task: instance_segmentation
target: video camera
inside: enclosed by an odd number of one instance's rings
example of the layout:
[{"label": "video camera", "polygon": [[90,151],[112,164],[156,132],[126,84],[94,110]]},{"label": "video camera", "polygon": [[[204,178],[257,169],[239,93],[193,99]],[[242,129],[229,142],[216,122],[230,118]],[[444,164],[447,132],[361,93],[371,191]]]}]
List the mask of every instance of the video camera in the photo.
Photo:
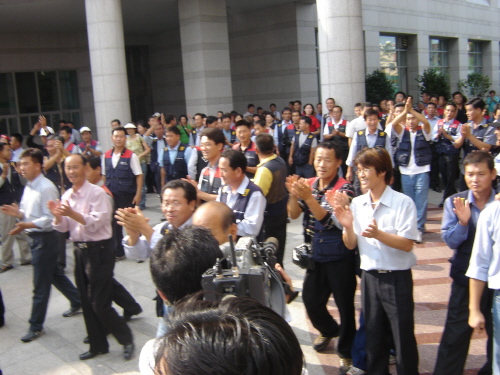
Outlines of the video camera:
[{"label": "video camera", "polygon": [[[223,260],[218,259],[213,268],[206,271],[202,276],[202,287],[205,292],[212,292],[205,294],[205,298],[212,301],[219,300],[226,295],[232,295],[240,297],[249,297],[272,309],[281,316],[285,318],[285,294],[294,295],[288,284],[284,283],[280,275],[275,269],[276,260],[275,253],[278,247],[278,240],[272,236],[264,242],[259,244],[254,237],[241,237],[235,247],[230,235],[230,254]],[[223,262],[227,265],[224,269]]]}]

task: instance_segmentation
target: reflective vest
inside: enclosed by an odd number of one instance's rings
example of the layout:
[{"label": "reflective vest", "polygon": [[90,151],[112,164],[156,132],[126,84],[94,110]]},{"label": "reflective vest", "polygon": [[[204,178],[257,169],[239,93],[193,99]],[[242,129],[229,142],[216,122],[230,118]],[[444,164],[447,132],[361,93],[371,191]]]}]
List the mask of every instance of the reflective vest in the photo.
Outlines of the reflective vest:
[{"label": "reflective vest", "polygon": [[306,139],[303,144],[299,148],[299,140],[301,131],[296,131],[295,135],[294,144],[295,145],[294,150],[293,160],[294,164],[298,166],[302,166],[308,164],[310,156],[311,147],[315,136],[311,133],[308,134]]},{"label": "reflective vest", "polygon": [[210,169],[207,165],[201,172],[202,176],[201,186],[200,191],[205,192],[209,194],[218,194],[218,191],[222,184],[221,176],[219,167],[216,168],[212,183],[210,183]]},{"label": "reflective vest", "polygon": [[[11,204],[15,202],[20,203],[24,189],[24,187],[21,183],[20,177],[15,169],[15,162],[10,162],[10,168],[11,178],[10,180],[6,177],[3,184],[0,188],[0,206],[6,204]],[[0,175],[3,173],[2,164],[0,164]]]},{"label": "reflective vest", "polygon": [[288,199],[288,191],[285,186],[286,178],[288,174],[288,169],[284,160],[280,157],[276,157],[260,165],[259,168],[267,168],[272,174],[272,180],[266,199],[267,202],[265,212],[265,216],[279,215],[286,212]]},{"label": "reflective vest", "polygon": [[[232,209],[235,215],[237,224],[243,220],[250,198],[254,192],[261,192],[261,189],[257,185],[250,181],[249,182],[244,193],[238,195]],[[221,188],[220,202],[227,204],[228,196],[230,193],[231,188],[227,185],[224,185],[222,189]]]},{"label": "reflective vest", "polygon": [[[159,172],[158,153],[158,139],[156,138],[152,140],[151,151],[150,170],[155,174]],[[164,143],[166,144],[166,140],[167,139],[163,138]]]},{"label": "reflective vest", "polygon": [[[95,151],[98,144],[98,142],[92,139],[89,146]],[[87,145],[85,142],[81,142],[78,146],[82,151],[82,152],[86,152],[84,151]]]},{"label": "reflective vest", "polygon": [[283,141],[284,147],[286,154],[289,154],[292,141],[294,139],[296,130],[295,126],[293,123],[289,124],[288,124],[284,130],[283,135]]},{"label": "reflective vest", "polygon": [[[455,155],[460,153],[460,149],[455,148],[452,142],[446,138],[441,135],[437,141],[436,151],[441,154]],[[449,126],[447,133],[452,136],[456,136],[458,132],[458,128],[461,124],[458,120],[454,119],[452,123]],[[440,119],[436,124],[438,128],[443,128],[445,123],[445,119]]]},{"label": "reflective vest", "polygon": [[185,178],[188,174],[187,162],[185,159],[185,151],[188,145],[181,143],[179,146],[176,157],[173,164],[171,163],[168,146],[164,148],[163,159],[163,165],[166,175],[165,182],[167,182],[178,179]]},{"label": "reflective vest", "polygon": [[283,122],[277,122],[274,128],[274,131],[277,132],[278,144],[278,150],[281,152],[283,152],[285,146],[283,142],[283,130],[284,124],[286,129],[286,125],[283,120]]},{"label": "reflective vest", "polygon": [[200,146],[196,146],[195,148],[197,153],[197,162],[196,169],[197,167],[196,180],[198,181],[202,171],[208,165],[208,161],[205,159],[204,159]]},{"label": "reflective vest", "polygon": [[[330,139],[331,140],[337,142],[343,146],[344,148],[349,146],[348,145],[348,139],[347,137],[343,137],[339,135],[337,135]],[[338,131],[345,134],[346,127],[347,123],[347,120],[343,119],[339,125]],[[330,135],[335,129],[335,125],[332,122],[328,122],[328,127]],[[323,130],[324,129],[320,130],[323,131]]]},{"label": "reflective vest", "polygon": [[[432,154],[429,142],[426,140],[421,127],[416,131],[416,135],[413,150],[415,162],[417,166],[421,166],[430,165],[432,161]],[[403,166],[408,166],[412,150],[411,139],[411,135],[409,130],[405,129],[403,136],[395,153],[394,161],[396,165]]]},{"label": "reflective vest", "polygon": [[[247,160],[247,167],[256,167],[258,163],[259,160],[256,151],[255,143],[251,141],[249,146],[244,150],[246,151],[242,151],[241,144],[237,143],[233,145],[232,149],[235,150],[242,152]],[[246,172],[247,177],[252,177],[255,175],[252,173]]]},{"label": "reflective vest", "polygon": [[[360,151],[364,149],[369,147],[367,143],[366,136],[366,129],[358,131],[357,144],[356,154]],[[385,148],[387,133],[383,131],[378,131],[377,138],[374,147],[381,147],[385,149]]]},{"label": "reflective vest", "polygon": [[125,148],[122,152],[116,168],[113,168],[112,160],[113,150],[115,149],[108,150],[105,154],[105,169],[106,185],[113,194],[135,194],[137,188],[136,181],[136,177],[131,168],[131,159],[134,152]]}]

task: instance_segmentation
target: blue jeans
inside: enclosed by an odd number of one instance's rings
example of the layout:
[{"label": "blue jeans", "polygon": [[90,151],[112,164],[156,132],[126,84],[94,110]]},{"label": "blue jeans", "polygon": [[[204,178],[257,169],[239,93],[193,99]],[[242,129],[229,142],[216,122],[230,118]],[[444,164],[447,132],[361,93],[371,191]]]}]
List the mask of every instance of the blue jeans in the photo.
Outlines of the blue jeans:
[{"label": "blue jeans", "polygon": [[493,300],[493,374],[500,374],[500,290],[495,290]]},{"label": "blue jeans", "polygon": [[423,173],[412,175],[401,174],[403,193],[411,198],[415,203],[417,211],[417,220],[418,230],[423,233],[425,230],[425,225],[427,213],[428,194],[429,186],[429,172]]},{"label": "blue jeans", "polygon": [[157,329],[156,338],[160,338],[164,336],[168,333],[168,327],[166,321],[167,320],[170,313],[174,310],[174,306],[170,306],[164,305],[163,308],[163,317],[160,318],[160,321]]},{"label": "blue jeans", "polygon": [[64,272],[58,265],[59,248],[53,244],[58,240],[55,231],[50,232],[40,232],[30,234],[30,246],[32,253],[33,277],[34,291],[31,316],[29,320],[31,331],[40,331],[43,327],[51,289],[52,284],[69,300],[73,308],[80,307],[81,303],[78,291],[71,281],[67,277]]},{"label": "blue jeans", "polygon": [[147,190],[146,181],[147,167],[147,163],[143,162],[145,163],[141,163],[141,167],[143,175],[143,182],[141,194],[141,201],[139,205],[140,209],[145,209],[146,207],[146,194]]}]

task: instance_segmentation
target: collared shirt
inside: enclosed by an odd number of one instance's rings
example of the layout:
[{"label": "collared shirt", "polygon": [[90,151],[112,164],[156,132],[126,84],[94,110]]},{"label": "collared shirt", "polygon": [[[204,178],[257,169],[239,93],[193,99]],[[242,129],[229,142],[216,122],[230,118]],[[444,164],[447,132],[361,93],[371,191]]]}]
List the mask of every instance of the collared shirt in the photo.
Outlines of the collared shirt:
[{"label": "collared shirt", "polygon": [[[267,203],[266,199],[262,193],[258,191],[254,191],[249,199],[244,215],[244,219],[237,223],[238,231],[238,236],[257,236],[260,232],[264,217],[264,213]],[[226,204],[232,209],[239,195],[243,195],[250,181],[246,175],[234,194],[230,187],[226,185],[220,188],[216,201],[220,202],[221,196],[222,188],[227,187],[228,194]]]},{"label": "collared shirt", "polygon": [[11,161],[15,162],[19,162],[20,161],[20,157],[21,153],[25,150],[21,147],[16,150],[11,149]]},{"label": "collared shirt", "polygon": [[[164,225],[167,225],[167,230],[173,230],[174,228],[172,224],[164,222],[161,222],[154,227],[150,242],[148,242],[145,236],[141,235],[135,245],[128,245],[129,236],[128,235],[123,238],[122,242],[124,249],[127,258],[144,260],[150,257],[152,251],[155,247],[158,242],[164,235],[162,232]],[[192,225],[192,217],[189,217],[178,229],[183,229],[188,226]]]},{"label": "collared shirt", "polygon": [[[448,121],[443,121],[443,130],[444,130],[449,134],[450,132],[450,127],[456,119],[454,118]],[[450,134],[450,135],[453,139],[455,141],[461,136],[461,132],[460,134],[462,124],[461,126],[461,123],[457,128],[455,136]],[[437,135],[438,130],[438,126],[437,125],[433,128],[432,137],[433,141],[438,141],[438,133]]]},{"label": "collared shirt", "polygon": [[[464,226],[460,224],[457,215],[453,212],[454,205],[451,196],[445,200],[444,209],[441,227],[441,234],[443,241],[447,244],[450,249],[456,250],[468,237],[468,225]],[[470,205],[471,215],[469,221],[477,224],[481,211],[476,204],[473,193],[469,189],[467,199]],[[495,192],[492,190],[490,197],[485,207],[491,204],[494,200],[495,196]]]},{"label": "collared shirt", "polygon": [[[492,145],[496,145],[496,136],[494,132],[495,128],[494,127],[489,125],[487,122],[486,118],[482,118],[484,119],[478,124],[477,128],[474,127],[474,123],[470,121],[469,125],[471,126],[471,134],[479,140],[485,143]],[[479,137],[479,134],[483,128],[487,128],[482,137]],[[466,142],[471,142],[468,140],[466,140]]]},{"label": "collared shirt", "polygon": [[[140,161],[138,157],[135,153],[132,153],[130,162],[130,166],[134,175],[141,175],[142,173],[142,168],[140,164]],[[122,155],[122,153],[114,153],[113,151],[112,156],[112,162],[113,168],[116,168],[120,159]],[[102,175],[106,175],[106,170],[105,159],[103,156],[101,159],[101,165]]]},{"label": "collared shirt", "polygon": [[70,231],[70,239],[77,242],[100,241],[109,239],[112,235],[112,231],[111,222],[113,210],[109,197],[101,187],[91,184],[86,180],[77,192],[72,188],[66,191],[61,198],[61,202],[67,202],[74,211],[82,215],[85,221],[85,225],[65,216],[61,217],[60,224],[53,224],[54,229],[63,232]]},{"label": "collared shirt", "polygon": [[[330,133],[329,125],[330,121],[334,126],[334,130],[338,130],[340,125],[343,121],[342,116],[337,123],[335,121],[332,116],[332,118],[328,117],[327,121],[325,121],[325,124],[323,130],[323,136],[325,135],[329,135]],[[346,131],[349,124],[349,122],[347,122],[346,125]]]},{"label": "collared shirt", "polygon": [[495,201],[483,210],[479,217],[477,224],[475,239],[470,260],[469,267],[466,274],[467,277],[483,281],[488,282],[488,288],[497,290],[500,289],[500,229],[498,224],[500,223],[500,202]]},{"label": "collared shirt", "polygon": [[144,138],[147,144],[152,148],[153,148],[153,141],[156,139],[157,145],[156,144],[157,150],[157,159],[156,161],[161,168],[163,165],[163,157],[164,149],[167,145],[164,137],[163,139],[151,138],[153,137],[149,136],[144,137]]},{"label": "collared shirt", "polygon": [[[181,144],[180,140],[177,145],[175,147],[171,148],[167,145],[169,156],[170,162],[173,166],[177,157],[178,151]],[[192,147],[186,147],[184,152],[184,160],[186,163],[187,166],[190,159],[192,151]],[[163,165],[163,160],[162,163]]]},{"label": "collared shirt", "polygon": [[429,121],[431,128],[431,139],[435,139],[435,137],[437,133],[438,128],[437,126],[437,122],[441,119],[436,115],[431,119],[427,116],[429,115],[425,115],[425,118]]},{"label": "collared shirt", "polygon": [[367,271],[372,270],[405,270],[409,269],[416,264],[416,257],[413,251],[407,252],[390,247],[375,239],[362,236],[361,234],[375,218],[379,230],[413,240],[417,239],[417,216],[415,204],[411,198],[401,193],[395,191],[388,185],[374,208],[371,201],[370,192],[353,199],[350,207],[354,218],[354,229],[357,239],[357,245],[360,252],[361,264],[360,268]]},{"label": "collared shirt", "polygon": [[272,184],[273,178],[273,174],[268,168],[262,167],[263,164],[278,157],[274,153],[273,155],[263,160],[257,165],[257,169],[254,177],[253,182],[260,187],[264,196],[268,196],[267,195]]},{"label": "collared shirt", "polygon": [[202,126],[199,128],[192,129],[196,131],[196,139],[197,140],[193,141],[192,133],[190,136],[190,140],[189,145],[192,146],[199,146],[200,144],[202,133],[205,128],[207,128],[204,126]]},{"label": "collared shirt", "polygon": [[[353,163],[357,150],[358,137],[358,133],[355,133],[350,147],[348,156],[346,161],[346,165],[353,167]],[[367,145],[371,148],[375,146],[378,135],[381,130],[377,129],[375,133],[371,134],[366,130],[365,134]],[[391,162],[392,160],[391,133],[386,131],[385,146],[386,151],[391,155]]]},{"label": "collared shirt", "polygon": [[[273,133],[274,144],[277,146],[279,146],[279,134],[278,129],[279,128],[275,127],[276,132],[275,130]],[[292,121],[286,121],[284,120],[280,123],[282,124],[281,129],[282,136],[283,136],[286,130],[285,130],[288,125],[292,124]],[[252,141],[254,141],[253,139]]]},{"label": "collared shirt", "polygon": [[30,222],[36,225],[39,228],[31,228],[27,229],[27,232],[49,232],[53,230],[52,224],[53,216],[47,206],[49,200],[55,201],[60,198],[58,191],[54,184],[41,173],[33,180],[27,182],[20,204],[20,210],[23,214],[22,222]]}]

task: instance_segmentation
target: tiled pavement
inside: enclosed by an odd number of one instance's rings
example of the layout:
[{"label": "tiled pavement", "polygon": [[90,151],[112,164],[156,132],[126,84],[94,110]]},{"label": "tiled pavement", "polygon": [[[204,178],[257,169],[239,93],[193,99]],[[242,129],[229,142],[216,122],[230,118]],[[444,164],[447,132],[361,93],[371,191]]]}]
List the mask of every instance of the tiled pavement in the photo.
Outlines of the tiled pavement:
[{"label": "tiled pavement", "polygon": [[[89,347],[81,342],[86,335],[82,315],[64,319],[60,314],[69,307],[66,299],[53,287],[45,325],[46,334],[34,342],[23,344],[19,339],[27,329],[31,305],[32,287],[32,267],[17,266],[12,270],[0,275],[0,286],[6,307],[6,325],[0,329],[0,367],[5,375],[46,374],[54,375],[93,374],[138,374],[137,363],[139,350],[146,341],[155,335],[158,319],[155,315],[153,298],[154,288],[150,277],[148,262],[138,264],[131,260],[116,263],[115,277],[134,295],[145,311],[130,322],[138,349],[132,361],[124,361],[121,356],[122,347],[110,336],[110,353],[87,361],[79,361],[77,356]],[[442,243],[439,233],[442,210],[438,209],[440,195],[430,192],[427,231],[424,237],[425,243],[414,247],[419,263],[413,269],[416,325],[415,330],[419,346],[421,375],[432,373],[439,342],[446,316],[450,285],[448,259],[452,252]],[[293,327],[302,346],[311,375],[338,374],[338,358],[331,343],[325,352],[318,354],[312,348],[311,344],[317,333],[307,319],[300,295],[290,306]],[[485,361],[485,336],[473,335],[466,367],[466,374],[475,374]],[[287,249],[302,243],[301,220],[294,220],[288,227]],[[289,261],[285,265],[297,289],[301,290],[304,272]],[[159,222],[161,215],[159,208],[146,209],[152,224]],[[68,266],[65,272],[73,279],[73,258],[70,244],[68,244]],[[150,194],[147,201],[151,206],[159,200],[156,196]],[[329,304],[332,315],[339,317],[332,299]],[[360,308],[359,289],[356,296],[356,308]],[[392,374],[396,373],[392,365]],[[287,258],[291,255],[287,250]]]}]

